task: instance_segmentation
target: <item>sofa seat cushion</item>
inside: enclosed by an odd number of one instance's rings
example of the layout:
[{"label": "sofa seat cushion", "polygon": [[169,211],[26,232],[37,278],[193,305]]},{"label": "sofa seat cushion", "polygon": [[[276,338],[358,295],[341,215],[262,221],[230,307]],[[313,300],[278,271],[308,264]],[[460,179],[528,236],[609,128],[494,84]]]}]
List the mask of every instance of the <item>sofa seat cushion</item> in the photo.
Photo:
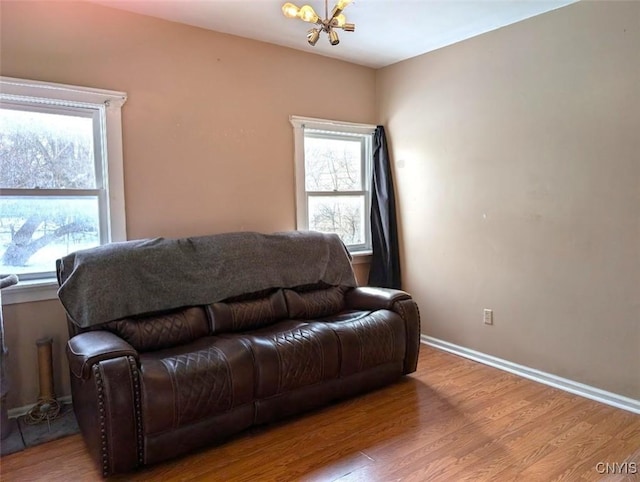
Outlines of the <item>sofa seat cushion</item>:
[{"label": "sofa seat cushion", "polygon": [[339,355],[337,338],[331,329],[327,326],[285,320],[265,328],[241,334],[227,336],[236,336],[244,340],[253,353],[255,370],[256,397],[260,399],[276,395],[305,386],[312,385],[338,376],[339,366]]},{"label": "sofa seat cushion", "polygon": [[253,359],[250,350],[239,340],[204,337],[196,341],[173,348],[140,355],[140,365],[142,376],[142,410],[144,431],[147,435],[175,429],[229,411],[235,407],[252,402],[254,398]]},{"label": "sofa seat cushion", "polygon": [[379,365],[396,362],[402,365],[406,346],[405,323],[399,315],[388,310],[377,310],[373,311],[348,311],[309,323],[314,326],[328,327],[336,334],[339,341],[341,357],[340,376],[347,376],[364,371]]}]

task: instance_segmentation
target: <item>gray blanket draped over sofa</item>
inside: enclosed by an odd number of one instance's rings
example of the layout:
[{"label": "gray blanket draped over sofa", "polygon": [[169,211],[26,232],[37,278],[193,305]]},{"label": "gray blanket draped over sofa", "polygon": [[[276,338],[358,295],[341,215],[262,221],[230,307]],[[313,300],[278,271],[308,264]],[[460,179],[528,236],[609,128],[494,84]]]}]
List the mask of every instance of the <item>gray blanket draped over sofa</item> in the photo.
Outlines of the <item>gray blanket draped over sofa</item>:
[{"label": "gray blanket draped over sofa", "polygon": [[319,280],[327,285],[355,287],[356,282],[351,265],[351,258],[343,243],[337,235],[312,232],[290,232],[267,235],[258,233],[243,232],[177,239],[160,238],[113,243],[67,255],[58,261],[57,268],[60,286],[58,295],[71,321],[83,328],[139,314],[164,311],[186,306],[205,305],[250,292],[257,292],[273,288],[286,288],[314,284]]}]

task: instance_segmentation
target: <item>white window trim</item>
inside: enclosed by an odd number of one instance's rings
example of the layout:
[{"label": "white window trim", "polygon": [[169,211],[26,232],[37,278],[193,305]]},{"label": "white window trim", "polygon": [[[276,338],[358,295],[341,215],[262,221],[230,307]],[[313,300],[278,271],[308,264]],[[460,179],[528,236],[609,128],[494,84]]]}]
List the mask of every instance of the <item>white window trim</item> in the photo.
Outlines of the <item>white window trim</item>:
[{"label": "white window trim", "polygon": [[[108,203],[108,225],[107,236],[109,241],[123,241],[127,239],[125,210],[122,137],[122,125],[121,108],[127,99],[126,93],[122,92],[13,78],[0,76],[0,95],[4,98],[46,103],[55,105],[56,101],[71,102],[93,106],[104,105],[106,138],[105,150],[107,159],[104,168],[108,178],[104,180],[109,194]],[[2,304],[12,304],[55,299],[57,295],[57,281],[54,277],[37,280],[21,282],[2,291]]]},{"label": "white window trim", "polygon": [[[329,120],[291,115],[289,120],[294,129],[295,188],[296,194],[296,201],[295,205],[296,213],[296,230],[307,230],[308,226],[307,211],[308,213],[307,198],[305,187],[304,138],[304,128],[327,131],[364,134],[366,135],[375,133],[376,125]],[[368,262],[372,251],[369,249],[365,250],[350,251],[354,259],[354,264],[358,264]],[[370,209],[370,199],[367,204]],[[367,180],[367,186],[371,181]]]}]

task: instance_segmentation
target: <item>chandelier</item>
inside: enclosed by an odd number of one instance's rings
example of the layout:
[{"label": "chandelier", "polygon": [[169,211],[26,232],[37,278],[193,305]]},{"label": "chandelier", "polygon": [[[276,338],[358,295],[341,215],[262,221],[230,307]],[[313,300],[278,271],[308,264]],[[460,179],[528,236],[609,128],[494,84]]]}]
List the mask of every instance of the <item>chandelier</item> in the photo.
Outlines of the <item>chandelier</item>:
[{"label": "chandelier", "polygon": [[330,41],[331,45],[337,45],[340,41],[337,33],[335,29],[341,29],[345,31],[351,32],[355,31],[355,24],[346,22],[346,16],[341,12],[350,4],[352,0],[338,0],[337,4],[334,6],[330,17],[328,10],[328,0],[325,0],[325,20],[321,19],[311,6],[305,5],[300,8],[291,3],[285,3],[282,8],[284,15],[289,18],[299,18],[303,21],[317,25],[307,32],[307,41],[311,46],[315,46],[320,36],[320,32],[326,32]]}]

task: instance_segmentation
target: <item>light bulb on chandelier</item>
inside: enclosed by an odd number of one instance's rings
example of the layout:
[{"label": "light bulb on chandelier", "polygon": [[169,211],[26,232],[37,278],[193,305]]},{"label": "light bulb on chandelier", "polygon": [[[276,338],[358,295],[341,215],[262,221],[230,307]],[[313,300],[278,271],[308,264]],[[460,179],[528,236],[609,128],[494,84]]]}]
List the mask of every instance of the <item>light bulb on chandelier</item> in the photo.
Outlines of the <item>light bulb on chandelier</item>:
[{"label": "light bulb on chandelier", "polygon": [[290,18],[295,18],[297,17],[300,10],[297,6],[291,3],[285,3],[282,7],[283,14],[287,17]]},{"label": "light bulb on chandelier", "polygon": [[330,16],[328,12],[328,0],[325,0],[325,18],[321,19],[315,11],[310,5],[306,5],[299,7],[289,2],[285,3],[282,7],[283,14],[288,18],[298,18],[306,22],[316,24],[316,26],[307,32],[307,41],[311,46],[315,46],[319,38],[321,32],[327,33],[331,45],[337,45],[340,41],[336,29],[340,28],[344,31],[351,32],[355,31],[355,24],[351,23],[347,23],[345,15],[342,12],[353,0],[339,0],[333,8]]},{"label": "light bulb on chandelier", "polygon": [[311,6],[307,5],[303,5],[305,6],[301,7],[298,14],[299,18],[306,22],[312,23],[316,23],[319,19],[319,17]]}]

